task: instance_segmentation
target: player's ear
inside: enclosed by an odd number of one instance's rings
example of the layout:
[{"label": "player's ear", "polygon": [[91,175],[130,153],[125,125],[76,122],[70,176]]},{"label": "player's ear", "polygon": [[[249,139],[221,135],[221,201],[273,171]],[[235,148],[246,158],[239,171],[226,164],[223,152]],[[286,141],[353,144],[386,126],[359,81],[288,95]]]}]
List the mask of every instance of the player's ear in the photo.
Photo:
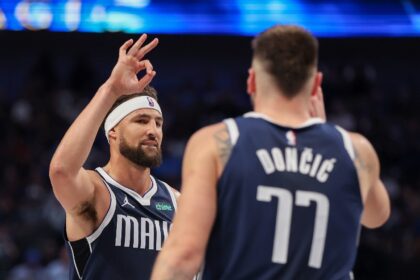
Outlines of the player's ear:
[{"label": "player's ear", "polygon": [[251,66],[248,70],[247,87],[247,91],[250,96],[253,96],[255,93],[256,89],[255,76],[255,72],[253,68]]},{"label": "player's ear", "polygon": [[313,86],[312,84],[311,96],[315,96],[317,94],[319,86],[320,88],[321,86],[323,77],[323,73],[321,72],[317,72],[314,79]]},{"label": "player's ear", "polygon": [[117,137],[117,133],[115,129],[115,127],[113,128],[109,131],[108,136],[109,139],[114,139],[114,141]]}]

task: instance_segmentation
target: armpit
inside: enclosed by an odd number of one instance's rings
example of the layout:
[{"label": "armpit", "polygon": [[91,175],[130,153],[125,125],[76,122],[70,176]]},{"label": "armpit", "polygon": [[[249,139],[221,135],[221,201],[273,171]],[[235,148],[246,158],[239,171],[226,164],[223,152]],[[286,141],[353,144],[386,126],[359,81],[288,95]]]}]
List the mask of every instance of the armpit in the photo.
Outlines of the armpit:
[{"label": "armpit", "polygon": [[86,220],[90,221],[94,224],[97,224],[98,220],[98,217],[97,212],[92,202],[88,201],[84,201],[86,202],[82,202],[79,206],[77,206],[75,213],[79,216]]}]

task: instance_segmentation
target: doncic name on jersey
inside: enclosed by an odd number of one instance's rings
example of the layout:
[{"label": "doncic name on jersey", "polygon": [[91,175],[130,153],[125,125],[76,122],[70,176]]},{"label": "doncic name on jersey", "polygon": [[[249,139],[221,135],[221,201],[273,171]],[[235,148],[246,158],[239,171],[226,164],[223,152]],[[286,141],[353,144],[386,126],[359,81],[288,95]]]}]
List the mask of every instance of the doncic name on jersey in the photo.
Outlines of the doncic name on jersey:
[{"label": "doncic name on jersey", "polygon": [[260,149],[256,151],[257,156],[266,174],[271,174],[276,171],[283,172],[291,172],[298,173],[309,176],[316,179],[321,183],[325,183],[328,179],[329,175],[333,170],[336,162],[336,158],[324,159],[322,155],[318,153],[314,154],[311,148],[304,148],[303,151],[299,151],[296,147],[286,147],[282,149],[278,147],[271,148],[271,153],[266,149]]}]

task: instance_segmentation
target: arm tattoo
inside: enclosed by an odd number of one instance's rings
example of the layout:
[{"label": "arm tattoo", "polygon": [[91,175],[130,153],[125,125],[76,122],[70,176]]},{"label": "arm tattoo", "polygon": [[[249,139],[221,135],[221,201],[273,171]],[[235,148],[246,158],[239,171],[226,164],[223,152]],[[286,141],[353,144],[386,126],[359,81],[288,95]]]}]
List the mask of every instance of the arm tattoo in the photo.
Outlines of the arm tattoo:
[{"label": "arm tattoo", "polygon": [[228,131],[226,127],[224,126],[223,128],[215,132],[213,136],[216,141],[217,151],[218,149],[218,154],[221,160],[223,168],[225,166],[229,158],[231,153],[232,147],[230,136]]},{"label": "arm tattoo", "polygon": [[354,147],[355,157],[354,162],[356,166],[358,173],[361,172],[365,172],[369,175],[372,171],[372,165],[365,161],[355,146]]}]

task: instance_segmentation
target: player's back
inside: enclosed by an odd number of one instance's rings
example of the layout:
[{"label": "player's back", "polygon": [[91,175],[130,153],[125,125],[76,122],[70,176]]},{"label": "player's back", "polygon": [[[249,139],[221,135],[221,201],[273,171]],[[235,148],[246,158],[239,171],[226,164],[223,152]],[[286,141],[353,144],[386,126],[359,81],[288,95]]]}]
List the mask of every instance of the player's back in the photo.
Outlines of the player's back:
[{"label": "player's back", "polygon": [[230,157],[218,182],[218,209],[216,219],[207,249],[203,275],[203,279],[349,279],[356,255],[358,234],[360,229],[360,219],[363,208],[357,173],[352,160],[353,152],[351,142],[346,132],[330,124],[314,120],[299,128],[292,129],[274,124],[261,115],[254,113],[250,113],[242,117],[227,121],[233,146]]}]

